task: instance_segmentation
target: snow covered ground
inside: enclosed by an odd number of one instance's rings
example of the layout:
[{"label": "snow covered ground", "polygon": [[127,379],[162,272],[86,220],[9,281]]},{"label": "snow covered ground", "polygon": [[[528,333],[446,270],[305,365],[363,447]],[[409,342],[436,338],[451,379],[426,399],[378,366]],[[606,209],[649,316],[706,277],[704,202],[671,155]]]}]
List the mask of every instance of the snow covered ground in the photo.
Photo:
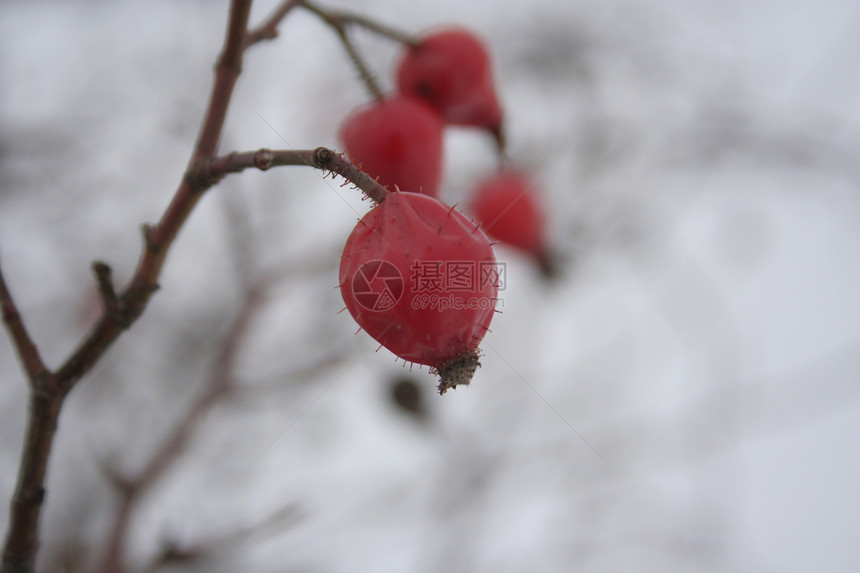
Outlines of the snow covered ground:
[{"label": "snow covered ground", "polygon": [[[437,397],[427,370],[410,372],[355,327],[336,291],[339,248],[367,205],[356,193],[307,169],[291,168],[229,177],[205,198],[178,239],[150,309],[69,398],[50,471],[41,564],[69,572],[98,558],[111,524],[115,496],[98,467],[137,471],[211,375],[231,321],[242,306],[242,284],[274,269],[283,275],[244,342],[235,375],[240,389],[208,414],[183,456],[146,496],[133,522],[130,556],[141,567],[168,541],[181,547],[219,539],[203,559],[167,570],[507,572],[558,571],[855,571],[860,522],[860,227],[860,79],[854,59],[860,48],[860,8],[853,2],[490,1],[333,2],[411,31],[453,21],[477,29],[493,48],[499,89],[508,114],[511,157],[539,177],[549,210],[552,242],[567,261],[561,280],[546,285],[519,254],[498,248],[509,273],[503,308],[483,346],[483,365],[472,386]],[[49,364],[60,364],[89,326],[98,308],[89,263],[105,259],[120,280],[130,277],[140,251],[139,224],[157,220],[179,181],[196,134],[226,21],[227,2],[0,2],[0,264],[21,310]],[[280,39],[249,49],[220,149],[338,147],[336,131],[345,114],[366,97],[333,34],[307,13],[295,13],[284,23]],[[0,347],[0,498],[11,495],[24,425],[25,386],[9,343]],[[448,134],[445,199],[459,202],[494,160],[487,140],[464,129]],[[420,419],[391,406],[389,382],[408,375],[424,388],[427,415]],[[397,46],[361,32],[358,43],[387,87]],[[283,507],[288,517],[262,532],[253,526]],[[258,2],[251,20],[261,21],[275,2]]]}]

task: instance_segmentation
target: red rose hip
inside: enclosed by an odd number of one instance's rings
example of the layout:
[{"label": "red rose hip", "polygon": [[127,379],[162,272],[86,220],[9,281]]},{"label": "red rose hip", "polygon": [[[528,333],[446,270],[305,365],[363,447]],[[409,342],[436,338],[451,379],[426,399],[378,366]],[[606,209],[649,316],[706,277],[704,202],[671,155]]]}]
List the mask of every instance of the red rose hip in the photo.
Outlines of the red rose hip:
[{"label": "red rose hip", "polygon": [[490,237],[534,255],[540,254],[544,249],[544,216],[538,204],[533,181],[524,174],[515,170],[503,170],[481,181],[471,199],[470,210]]},{"label": "red rose hip", "polygon": [[496,96],[489,55],[483,43],[470,32],[460,29],[447,29],[427,35],[415,46],[409,48],[400,62],[397,72],[397,83],[400,93],[422,98],[438,109],[447,123],[485,128],[495,133],[497,138],[501,137],[502,113]]},{"label": "red rose hip", "polygon": [[398,96],[373,103],[357,111],[346,120],[340,132],[340,138],[350,159],[382,184],[393,189],[395,185],[403,190],[437,196],[442,173],[444,124],[439,114],[419,100],[403,96]]},{"label": "red rose hip", "polygon": [[454,209],[427,195],[405,192],[394,192],[361,219],[347,240],[341,260],[339,278],[342,296],[351,315],[368,334],[403,360],[430,366],[440,376],[439,393],[462,384],[468,384],[478,364],[477,348],[487,331],[495,311],[497,288],[496,262],[490,242],[479,228]]}]

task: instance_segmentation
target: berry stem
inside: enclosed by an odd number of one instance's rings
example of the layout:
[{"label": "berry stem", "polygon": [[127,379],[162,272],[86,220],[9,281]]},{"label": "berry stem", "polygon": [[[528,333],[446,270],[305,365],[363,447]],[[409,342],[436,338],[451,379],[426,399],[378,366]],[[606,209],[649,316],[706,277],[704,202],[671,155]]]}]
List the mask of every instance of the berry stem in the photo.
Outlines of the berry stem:
[{"label": "berry stem", "polygon": [[506,137],[501,125],[496,128],[491,130],[490,131],[494,140],[499,170],[503,169],[509,164],[509,158],[506,149]]},{"label": "berry stem", "polygon": [[273,167],[284,166],[309,166],[342,176],[361,190],[376,203],[384,201],[389,191],[377,181],[348,160],[343,155],[324,147],[320,147],[313,150],[280,150],[260,149],[255,151],[237,152],[209,159],[201,159],[192,170],[190,177],[213,184],[228,174],[241,172],[247,169],[257,169],[265,171]]},{"label": "berry stem", "polygon": [[301,0],[300,5],[318,16],[334,30],[345,49],[358,73],[373,99],[380,101],[384,98],[384,94],[375,77],[347,34],[347,25],[355,22],[354,17],[337,12],[327,10],[320,7],[314,3],[306,0]]},{"label": "berry stem", "polygon": [[273,39],[278,36],[278,27],[280,23],[288,14],[288,13],[301,4],[301,0],[285,0],[282,4],[278,6],[264,22],[255,28],[248,30],[245,37],[245,48],[262,41]]},{"label": "berry stem", "polygon": [[348,36],[344,27],[336,27],[335,29],[337,34],[372,98],[376,101],[381,101],[385,98],[383,92],[378,82]]},{"label": "berry stem", "polygon": [[309,0],[299,0],[299,3],[307,9],[312,11],[323,18],[329,23],[335,21],[339,22],[341,26],[346,25],[355,25],[366,29],[379,35],[412,47],[417,47],[420,43],[415,37],[364,16],[341,11],[328,10]]}]

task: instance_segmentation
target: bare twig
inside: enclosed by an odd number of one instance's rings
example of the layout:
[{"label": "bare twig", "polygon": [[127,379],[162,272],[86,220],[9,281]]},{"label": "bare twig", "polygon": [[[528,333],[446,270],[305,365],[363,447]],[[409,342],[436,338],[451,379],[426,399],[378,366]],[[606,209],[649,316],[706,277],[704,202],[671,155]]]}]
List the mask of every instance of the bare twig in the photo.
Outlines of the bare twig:
[{"label": "bare twig", "polygon": [[278,28],[281,22],[288,14],[292,9],[301,4],[301,0],[284,0],[261,25],[248,31],[245,38],[245,44],[246,48],[261,41],[273,39],[278,36]]},{"label": "bare twig", "polygon": [[2,317],[29,382],[29,402],[28,425],[19,468],[18,479],[11,501],[9,523],[2,559],[2,572],[7,573],[27,572],[32,570],[38,545],[38,530],[41,511],[45,495],[44,484],[49,456],[62,403],[62,395],[56,391],[57,387],[27,330],[0,271],[0,304],[2,308]]},{"label": "bare twig", "polygon": [[[99,569],[103,573],[117,573],[125,570],[124,556],[128,532],[137,506],[153,486],[182,455],[194,434],[213,407],[234,394],[238,386],[236,364],[253,322],[266,309],[265,302],[270,290],[293,273],[289,273],[272,280],[269,275],[261,274],[246,292],[245,297],[219,349],[207,382],[140,471],[135,476],[124,476],[110,466],[103,468],[108,479],[118,489],[119,501]],[[183,548],[170,544],[162,555],[153,562],[159,564],[201,556],[215,547],[224,548],[224,542],[195,545]],[[315,364],[292,370],[284,376],[296,380],[330,365],[341,357],[325,357]],[[239,542],[284,513],[280,512],[249,529],[235,532],[230,537]]]},{"label": "bare twig", "polygon": [[144,573],[151,573],[167,566],[191,562],[210,557],[214,554],[230,550],[254,537],[282,531],[288,526],[297,522],[301,517],[300,509],[293,504],[289,504],[276,510],[259,521],[211,539],[196,542],[180,544],[169,540],[165,542],[161,551],[143,570]]},{"label": "bare twig", "polygon": [[312,2],[303,0],[300,5],[321,18],[330,27],[335,31],[365,85],[373,98],[379,102],[385,96],[376,79],[352,42],[347,33],[347,26],[351,21],[349,16],[336,12],[324,9]]},{"label": "bare twig", "polygon": [[338,22],[341,26],[346,25],[357,25],[382,36],[413,47],[417,46],[419,42],[412,36],[403,32],[358,14],[354,14],[342,11],[328,10],[321,7],[317,4],[308,0],[299,0],[301,5],[319,15],[327,21]]},{"label": "bare twig", "polygon": [[384,98],[384,93],[376,78],[351,40],[348,35],[345,27],[336,24],[332,24],[342,44],[359,75],[371,96],[376,101],[382,101]]},{"label": "bare twig", "polygon": [[[235,84],[240,73],[245,48],[263,37],[271,37],[276,26],[296,3],[287,2],[250,38],[246,35],[251,0],[232,0],[226,40],[215,69],[215,76],[206,113],[185,175],[157,225],[143,225],[144,246],[134,276],[121,292],[115,291],[109,265],[97,261],[93,267],[105,308],[93,327],[63,364],[53,373],[46,367],[26,329],[5,283],[0,275],[0,297],[3,319],[30,383],[30,410],[16,488],[12,498],[9,522],[2,557],[2,573],[33,572],[38,544],[39,522],[44,494],[44,483],[58,420],[65,398],[79,380],[93,368],[116,339],[140,317],[158,286],[158,281],[169,250],[181,228],[205,191],[217,183],[222,176],[251,167],[264,170],[275,165],[308,165],[346,177],[376,202],[384,200],[387,190],[341,156],[325,148],[302,152],[271,152],[267,150],[215,157],[224,122]],[[140,478],[145,484],[161,473],[166,460],[156,458]],[[135,496],[127,493],[119,513],[132,511]],[[178,428],[173,438],[179,443],[186,439],[188,429]],[[204,411],[210,406],[211,396],[201,401],[197,408]],[[113,558],[106,558],[103,563],[111,563]],[[117,521],[128,520],[120,514]]]},{"label": "bare twig", "polygon": [[10,505],[9,527],[4,548],[2,569],[3,573],[28,573],[33,570],[38,543],[39,522],[45,495],[44,485],[48,462],[62,404],[62,393],[42,391],[35,385],[31,390],[29,400],[28,424],[19,468],[18,479]]},{"label": "bare twig", "polygon": [[194,178],[216,181],[227,174],[240,172],[247,169],[257,169],[264,171],[277,166],[309,166],[342,176],[361,190],[374,201],[378,203],[384,200],[388,193],[387,189],[348,160],[344,156],[324,147],[313,150],[278,150],[262,149],[254,151],[231,153],[227,155],[199,161],[194,170]]},{"label": "bare twig", "polygon": [[[106,265],[97,269],[101,291],[107,307],[94,327],[68,360],[53,374],[43,364],[34,344],[28,335],[4,282],[2,288],[3,317],[31,384],[29,417],[16,488],[12,498],[9,522],[2,558],[2,573],[33,572],[38,545],[39,521],[45,492],[44,483],[58,419],[65,397],[80,378],[91,369],[117,337],[141,315],[154,291],[169,248],[181,227],[207,187],[185,177],[157,226],[144,226],[145,245],[138,267],[132,280],[122,293],[114,297],[107,288],[109,272]],[[235,82],[240,72],[251,0],[233,0],[224,48],[218,62],[208,108],[189,166],[193,166],[201,158],[213,156],[216,150]]]},{"label": "bare twig", "polygon": [[231,392],[234,386],[234,366],[251,325],[263,305],[264,292],[258,285],[249,289],[219,351],[208,382],[142,469],[136,476],[116,478],[117,472],[110,472],[111,482],[119,486],[120,500],[110,531],[109,537],[99,570],[104,573],[117,573],[125,570],[124,558],[127,535],[136,506],[142,498],[184,452],[194,432],[211,408]]},{"label": "bare twig", "polygon": [[45,377],[48,372],[35,344],[28,333],[18,310],[13,300],[3,277],[2,270],[0,270],[0,304],[2,308],[2,319],[8,331],[28,379],[33,386],[38,379]]},{"label": "bare twig", "polygon": [[377,101],[383,99],[384,93],[375,77],[348,36],[348,28],[352,25],[361,27],[380,35],[409,46],[418,46],[418,41],[410,35],[360,15],[339,11],[326,9],[313,2],[306,0],[284,0],[260,26],[248,31],[245,40],[246,47],[267,39],[277,38],[279,23],[295,8],[300,6],[317,15],[334,30],[371,95]]}]

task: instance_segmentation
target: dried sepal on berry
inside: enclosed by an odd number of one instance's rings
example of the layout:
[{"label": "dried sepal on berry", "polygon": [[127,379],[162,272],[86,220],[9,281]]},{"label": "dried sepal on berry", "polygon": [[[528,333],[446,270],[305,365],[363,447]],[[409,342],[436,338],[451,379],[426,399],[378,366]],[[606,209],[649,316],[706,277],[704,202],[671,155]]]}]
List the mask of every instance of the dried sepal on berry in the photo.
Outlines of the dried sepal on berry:
[{"label": "dried sepal on berry", "polygon": [[440,376],[440,382],[437,388],[440,395],[444,395],[449,389],[455,388],[459,385],[469,385],[476,371],[481,365],[478,352],[471,352],[452,359],[439,368],[436,373]]}]

